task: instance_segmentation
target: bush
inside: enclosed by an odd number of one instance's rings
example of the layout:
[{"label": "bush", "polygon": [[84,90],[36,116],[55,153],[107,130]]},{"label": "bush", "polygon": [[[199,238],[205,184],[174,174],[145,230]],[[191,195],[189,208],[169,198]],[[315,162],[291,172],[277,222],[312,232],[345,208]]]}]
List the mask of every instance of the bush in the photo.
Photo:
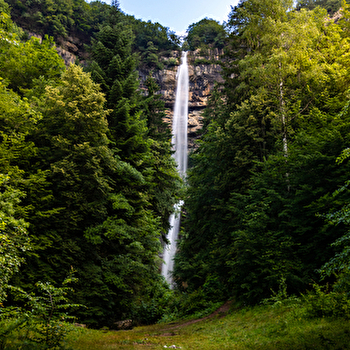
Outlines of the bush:
[{"label": "bush", "polygon": [[216,310],[222,305],[222,301],[216,301],[217,299],[212,300],[207,296],[205,291],[202,287],[190,293],[181,293],[174,290],[173,297],[169,303],[167,308],[163,311],[163,316],[158,323],[165,323],[181,319],[195,319],[204,317],[209,315]]},{"label": "bush", "polygon": [[132,311],[133,316],[132,316],[134,321],[135,319],[136,323],[136,324],[143,325],[148,325],[153,324],[160,320],[163,316],[164,312],[164,307],[160,304],[158,300],[154,299],[153,299],[149,301],[143,301],[138,305],[134,306],[133,313]]},{"label": "bush", "polygon": [[293,308],[295,308],[295,306],[299,306],[301,302],[300,298],[294,295],[288,296],[286,279],[285,277],[281,277],[278,292],[275,292],[275,291],[271,289],[272,294],[270,298],[264,299],[261,303],[267,305],[272,305],[272,307],[276,307],[285,306]]},{"label": "bush", "polygon": [[165,66],[169,67],[178,66],[179,64],[178,59],[174,57],[172,57],[168,59],[163,62],[167,65]]},{"label": "bush", "polygon": [[[67,298],[67,293],[73,290],[65,285],[75,279],[69,277],[63,283],[62,287],[55,287],[49,283],[37,282],[38,295],[28,294],[19,288],[9,287],[17,301],[23,301],[24,307],[10,307],[2,308],[0,312],[1,327],[0,334],[0,349],[40,349],[53,350],[66,349],[65,344],[65,337],[72,328],[67,321],[74,318],[67,314],[68,309],[79,307],[82,305],[70,304]],[[13,346],[8,344],[14,344]]]},{"label": "bush", "polygon": [[343,317],[350,320],[350,301],[347,297],[345,292],[341,293],[329,290],[329,285],[322,287],[316,284],[313,286],[314,290],[309,292],[305,295],[303,297],[306,304],[306,316],[310,318],[331,317]]},{"label": "bush", "polygon": [[194,64],[195,66],[200,65],[208,65],[218,63],[213,60],[210,60],[206,59],[196,58],[194,62]]},{"label": "bush", "polygon": [[131,312],[131,318],[133,319],[133,323],[139,325],[146,325],[153,324],[159,321],[168,311],[170,306],[174,301],[176,299],[174,290],[169,289],[168,285],[160,274],[158,280],[153,280],[154,283],[149,285],[147,290],[144,290],[145,294],[143,295],[133,304]]}]

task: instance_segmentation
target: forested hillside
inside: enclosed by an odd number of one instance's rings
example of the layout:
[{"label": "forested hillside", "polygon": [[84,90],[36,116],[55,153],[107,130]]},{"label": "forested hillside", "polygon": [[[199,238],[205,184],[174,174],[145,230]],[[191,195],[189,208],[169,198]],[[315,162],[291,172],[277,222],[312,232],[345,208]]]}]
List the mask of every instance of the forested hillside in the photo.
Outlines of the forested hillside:
[{"label": "forested hillside", "polygon": [[350,17],[349,7],[344,1],[335,21],[329,16],[326,9],[301,2],[295,7],[292,1],[245,0],[232,9],[229,20],[230,35],[223,63],[225,82],[223,91],[214,93],[205,114],[204,127],[198,149],[190,156],[193,166],[188,175],[189,188],[186,199],[186,216],[184,231],[176,261],[175,277],[180,289],[193,296],[194,300],[209,301],[233,299],[244,304],[254,304],[271,295],[271,290],[277,291],[282,281],[286,284],[289,293],[304,293],[314,283],[336,282],[334,286],[340,293],[348,293],[349,259],[349,227],[348,222],[349,206],[349,150],[350,140],[349,81]]},{"label": "forested hillside", "polygon": [[[144,22],[121,12],[115,0],[111,6],[98,1],[87,3],[82,0],[0,1],[0,318],[15,320],[8,332],[26,323],[32,314],[46,321],[34,330],[44,332],[54,312],[61,311],[55,320],[60,323],[67,309],[81,322],[93,327],[116,327],[116,321],[128,319],[143,324],[172,319],[215,307],[216,303],[231,300],[239,305],[258,304],[280,288],[285,293],[300,295],[310,289],[312,284],[326,285],[340,301],[334,314],[342,316],[342,303],[348,305],[350,254],[349,250],[350,90],[350,8],[345,1],[329,0],[242,0],[233,8],[225,26],[207,18],[189,26],[183,49],[224,49],[225,54],[221,61],[224,83],[215,90],[204,113],[204,124],[197,147],[190,157],[186,187],[178,175],[172,155],[170,127],[163,122],[164,106],[152,76],[147,79],[145,92],[139,90],[138,69],[161,70],[164,57],[172,50],[180,50],[180,38],[159,23]],[[169,227],[168,218],[179,198],[185,198],[181,235],[174,273],[176,288],[171,291],[160,274],[161,244]],[[54,45],[71,37],[79,38],[85,64],[76,63],[66,67]],[[73,289],[66,287],[67,282],[74,282]],[[42,42],[32,34],[43,36]]]},{"label": "forested hillside", "polygon": [[118,1],[112,1],[112,6],[100,1],[87,2],[84,0],[43,0],[27,0],[23,1],[11,0],[5,1],[10,5],[12,18],[15,23],[27,32],[23,36],[34,35],[48,35],[53,37],[56,43],[64,46],[68,40],[68,49],[72,49],[74,54],[77,55],[79,60],[84,60],[89,56],[91,41],[100,30],[104,26],[108,23],[112,26],[121,22],[130,28],[133,34],[132,49],[140,54],[142,65],[151,68],[161,69],[163,65],[159,61],[160,56],[167,56],[171,50],[179,49],[179,39],[174,32],[158,23],[146,22],[124,13],[120,10]]}]

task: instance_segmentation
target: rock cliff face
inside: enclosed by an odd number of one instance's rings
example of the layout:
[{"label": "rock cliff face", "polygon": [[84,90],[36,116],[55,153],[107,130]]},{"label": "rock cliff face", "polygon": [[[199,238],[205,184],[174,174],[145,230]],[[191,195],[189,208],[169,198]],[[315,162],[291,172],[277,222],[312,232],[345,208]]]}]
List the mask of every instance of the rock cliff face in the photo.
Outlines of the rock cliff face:
[{"label": "rock cliff face", "polygon": [[[190,149],[194,147],[194,142],[197,136],[197,132],[202,126],[202,119],[201,115],[203,110],[206,106],[209,98],[216,82],[223,82],[221,75],[221,67],[219,63],[223,52],[216,49],[203,53],[198,50],[189,52],[187,56],[189,68],[189,121],[188,125],[189,147]],[[152,75],[160,87],[160,93],[164,101],[167,108],[167,122],[171,125],[173,113],[173,107],[175,102],[176,84],[176,77],[178,65],[174,66],[168,67],[160,71],[153,72]],[[140,70],[139,74],[140,78],[141,89],[145,89],[144,83],[150,71],[145,70]],[[176,59],[179,65],[181,56],[181,52],[175,50],[170,57]]]},{"label": "rock cliff face", "polygon": [[203,108],[207,105],[207,101],[210,96],[216,82],[220,83],[224,82],[221,76],[221,71],[220,60],[223,53],[217,49],[211,50],[204,55],[199,50],[188,52],[189,78],[189,108]]},{"label": "rock cliff face", "polygon": [[[222,82],[220,61],[223,52],[217,49],[202,52],[199,50],[189,52],[187,56],[189,69],[189,121],[188,125],[189,145],[190,149],[194,147],[194,142],[197,136],[197,132],[202,126],[202,119],[201,114],[207,103],[215,84]],[[170,56],[162,59],[165,69],[152,72],[152,75],[160,87],[160,93],[167,109],[167,121],[171,126],[175,100],[176,88],[176,77],[178,68],[181,61],[181,51],[173,51]],[[76,61],[78,57],[82,64],[87,57],[87,53],[84,51],[82,42],[77,38],[68,37],[67,40],[59,39],[57,43],[57,51],[65,61],[67,66]],[[151,71],[142,68],[139,72],[140,89],[145,90],[144,82]]]},{"label": "rock cliff face", "polygon": [[59,54],[64,60],[66,65],[68,66],[72,63],[75,63],[78,58],[80,62],[80,63],[84,63],[84,61],[88,56],[88,54],[85,49],[83,41],[81,40],[77,37],[67,37],[67,39],[66,40],[62,38],[58,38],[57,43],[57,51]]},{"label": "rock cliff face", "polygon": [[[66,66],[68,66],[73,63],[75,63],[78,58],[81,60],[88,57],[83,48],[83,44],[78,38],[68,37],[68,40],[63,40],[62,38],[58,38],[56,45],[56,50],[58,54],[62,57],[64,61]],[[37,37],[42,43],[43,37],[40,35],[32,32],[28,32],[29,37]]]}]

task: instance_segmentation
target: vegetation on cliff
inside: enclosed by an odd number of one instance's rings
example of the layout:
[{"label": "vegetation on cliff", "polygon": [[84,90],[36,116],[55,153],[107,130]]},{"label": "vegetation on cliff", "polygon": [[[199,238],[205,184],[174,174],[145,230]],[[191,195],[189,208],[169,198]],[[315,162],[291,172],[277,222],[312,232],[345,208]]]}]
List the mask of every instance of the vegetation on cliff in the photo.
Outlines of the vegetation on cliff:
[{"label": "vegetation on cliff", "polygon": [[112,1],[112,6],[100,1],[92,1],[88,3],[84,0],[57,0],[53,1],[49,0],[27,0],[23,1],[11,0],[6,0],[10,7],[13,20],[28,33],[42,36],[46,35],[54,37],[55,41],[63,46],[67,46],[65,43],[69,41],[67,49],[72,48],[75,55],[81,60],[86,60],[88,48],[91,44],[91,39],[100,31],[100,27],[108,23],[113,26],[118,23],[123,23],[123,25],[129,27],[133,33],[134,37],[132,44],[133,51],[138,53],[143,57],[142,66],[150,68],[163,68],[158,61],[160,56],[168,55],[171,50],[179,49],[180,40],[170,29],[165,27],[158,23],[146,22],[124,13],[120,10],[118,1]]},{"label": "vegetation on cliff", "polygon": [[323,8],[327,10],[328,14],[332,15],[336,12],[338,11],[341,6],[342,1],[340,0],[300,0],[296,2],[296,9],[300,10],[301,8],[305,8],[309,10],[313,10],[317,7],[319,7]]},{"label": "vegetation on cliff", "polygon": [[224,26],[219,23],[219,22],[212,19],[205,18],[200,21],[192,24],[188,27],[186,39],[184,45],[184,49],[189,50],[204,49],[223,49],[225,45],[228,34]]}]

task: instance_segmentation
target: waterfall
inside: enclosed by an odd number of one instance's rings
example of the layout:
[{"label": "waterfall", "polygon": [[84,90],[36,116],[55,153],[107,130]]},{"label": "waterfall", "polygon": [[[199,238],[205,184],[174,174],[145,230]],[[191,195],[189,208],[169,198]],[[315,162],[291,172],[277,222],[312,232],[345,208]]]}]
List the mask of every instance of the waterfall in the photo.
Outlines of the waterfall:
[{"label": "waterfall", "polygon": [[[179,174],[185,179],[187,168],[187,135],[188,111],[189,78],[187,60],[187,52],[182,53],[182,60],[177,73],[177,84],[174,109],[172,131],[172,143],[175,151],[174,156]],[[163,257],[162,274],[169,283],[172,284],[172,278],[171,274],[174,264],[174,258],[176,250],[176,244],[180,227],[180,210],[183,203],[181,200],[179,203],[175,205],[175,211],[169,218],[170,228],[167,237],[169,244],[164,249]]]}]

